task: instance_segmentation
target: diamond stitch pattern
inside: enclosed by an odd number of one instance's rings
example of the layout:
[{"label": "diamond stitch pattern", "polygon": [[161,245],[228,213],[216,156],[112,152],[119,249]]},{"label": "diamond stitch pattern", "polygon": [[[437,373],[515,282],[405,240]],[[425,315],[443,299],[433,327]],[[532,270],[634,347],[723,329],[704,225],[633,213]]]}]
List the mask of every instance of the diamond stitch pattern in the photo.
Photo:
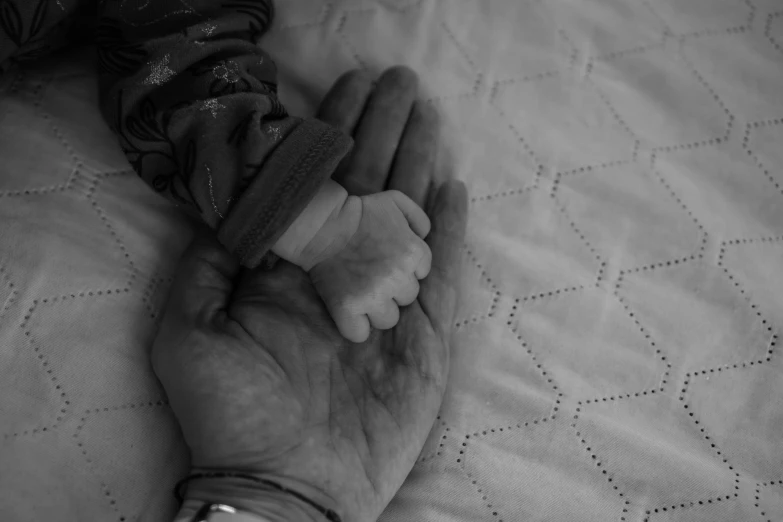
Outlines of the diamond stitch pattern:
[{"label": "diamond stitch pattern", "polygon": [[610,100],[619,114],[635,134],[647,145],[658,147],[672,147],[724,137],[729,127],[731,119],[717,100],[676,52],[668,47],[656,47],[643,52],[624,55],[595,63],[591,73],[591,78]]},{"label": "diamond stitch pattern", "polygon": [[[47,303],[39,303],[27,325],[33,342],[48,359],[50,365],[73,405],[89,409],[145,400],[157,400],[162,394],[160,386],[152,373],[147,350],[152,341],[151,321],[142,314],[143,306],[140,298],[131,299],[124,291],[109,290],[90,291],[86,297],[47,299]],[[78,317],[99,316],[103,318],[101,324],[81,324]],[[129,304],[135,308],[133,322],[123,317],[123,312]],[[112,331],[112,335],[104,337],[100,343],[89,342],[104,331]],[[84,347],[77,352],[72,347]],[[85,378],[85,371],[91,377]]]},{"label": "diamond stitch pattern", "polygon": [[[511,197],[533,188],[542,169],[538,159],[509,125],[497,124],[499,116],[484,104],[474,99],[447,99],[435,101],[435,105],[443,116],[442,121],[444,147],[449,151],[449,164],[454,168],[453,175],[466,183],[470,192],[472,202],[480,202],[502,197]],[[486,145],[480,148],[471,146],[476,142],[486,140]],[[482,171],[482,176],[475,176],[475,171]],[[500,119],[504,124],[506,119]]]},{"label": "diamond stitch pattern", "polygon": [[[101,503],[117,513],[130,512],[130,506],[147,504],[161,507],[162,513],[142,513],[142,517],[174,517],[178,505],[169,490],[158,488],[147,480],[142,470],[151,469],[168,482],[175,481],[188,469],[188,456],[179,437],[172,437],[168,434],[177,429],[176,422],[166,404],[156,400],[137,403],[128,403],[105,409],[101,408],[86,411],[77,432],[84,458],[90,465],[94,473],[104,486],[104,498]],[[98,463],[111,459],[119,448],[131,460],[142,464],[127,468],[121,480],[104,474]],[[147,446],[138,446],[134,442],[143,436],[151,441]],[[163,462],[153,456],[168,455],[168,462]]]},{"label": "diamond stitch pattern", "polygon": [[[41,110],[41,98],[46,88],[47,80],[29,81],[23,79],[12,84],[0,99],[0,156],[6,164],[14,164],[14,169],[3,168],[3,179],[0,197],[11,197],[65,190],[70,184],[77,168],[77,161],[53,126],[50,116]],[[31,178],[28,172],[47,172],[45,177]]]},{"label": "diamond stitch pattern", "polygon": [[[453,425],[461,427],[463,432],[473,433],[499,428],[513,427],[549,416],[558,396],[557,385],[547,373],[529,350],[524,341],[507,329],[498,331],[493,322],[486,322],[476,326],[465,326],[458,335],[460,348],[452,353],[454,361],[453,378],[463,384],[459,389],[455,389],[444,406]],[[519,397],[524,397],[526,409],[515,411],[514,406]],[[490,339],[495,348],[489,354],[484,348]],[[487,385],[488,380],[492,381],[491,385]]]},{"label": "diamond stitch pattern", "polygon": [[779,145],[783,136],[783,121],[773,120],[751,130],[749,134],[749,140],[748,151],[756,160],[759,168],[774,186],[783,194],[783,175],[779,169],[774,168],[775,165],[779,165],[783,160],[783,151],[781,151]]},{"label": "diamond stitch pattern", "polygon": [[689,0],[686,4],[673,0],[654,0],[648,2],[650,8],[655,10],[666,24],[672,34],[681,35],[696,34],[713,31],[719,31],[734,27],[740,27],[752,20],[755,10],[754,4],[747,0]]},{"label": "diamond stitch pattern", "polygon": [[[467,244],[480,255],[489,276],[496,280],[498,274],[509,274],[504,279],[503,293],[517,297],[533,296],[561,289],[593,284],[599,269],[599,261],[573,229],[567,215],[560,211],[547,194],[539,190],[524,193],[510,200],[496,199],[474,206],[468,226]],[[565,249],[569,252],[568,256],[560,255]]]},{"label": "diamond stitch pattern", "polygon": [[[584,520],[610,520],[623,509],[624,501],[613,490],[610,483],[603,478],[591,455],[582,448],[572,429],[568,429],[568,421],[541,423],[523,430],[498,432],[469,443],[464,466],[466,473],[476,480],[474,495],[483,501],[488,521],[535,519],[541,512],[555,520],[569,522]],[[523,504],[518,503],[519,496],[532,488],[542,492]],[[590,487],[573,489],[569,485],[583,480],[590,483]],[[496,472],[489,474],[482,472],[488,465]]]},{"label": "diamond stitch pattern", "polygon": [[704,237],[698,225],[667,191],[665,186],[657,180],[651,172],[637,165],[618,165],[563,177],[560,183],[558,198],[567,208],[572,218],[581,225],[581,229],[594,248],[604,257],[623,268],[635,268],[659,263],[696,254]]},{"label": "diamond stitch pattern", "polygon": [[[471,61],[493,81],[508,81],[535,76],[564,69],[568,66],[575,50],[561,31],[551,10],[540,1],[513,2],[506,0],[490,0],[478,2],[470,0],[458,0],[450,3],[450,7],[444,11],[445,23],[452,33],[460,36],[459,41]],[[497,51],[505,48],[503,53],[504,67],[497,67],[497,61],[501,58]]]},{"label": "diamond stitch pattern", "polygon": [[[378,70],[399,62],[422,73],[421,96],[436,105],[444,120],[443,166],[467,183],[471,204],[459,309],[452,338],[452,371],[442,410],[413,471],[380,520],[444,522],[539,520],[593,522],[774,522],[783,518],[783,469],[779,399],[783,395],[778,342],[783,306],[783,158],[781,154],[783,23],[779,2],[768,0],[292,0],[278,2],[278,19],[262,44],[279,65],[281,97],[293,115],[311,115],[334,80],[351,67]],[[186,466],[186,451],[146,355],[179,257],[190,236],[190,223],[134,176],[97,108],[92,52],[76,51],[0,79],[0,394],[0,512],[11,520],[88,520],[165,522],[175,510],[170,491]]]},{"label": "diamond stitch pattern", "polygon": [[[428,20],[440,18],[436,3],[429,1],[406,4],[391,16],[384,16],[384,10],[380,8],[371,10],[347,13],[340,30],[351,49],[355,52],[360,65],[364,65],[379,71],[387,67],[404,61],[421,73],[422,90],[425,97],[447,97],[471,92],[478,77],[469,60],[455,43],[446,28],[439,24],[429,25]],[[427,44],[413,48],[405,48],[411,43],[417,42],[415,35],[425,30],[430,33]]]},{"label": "diamond stitch pattern", "polygon": [[[766,440],[783,429],[783,413],[780,409],[780,398],[765,392],[770,388],[779,386],[783,377],[778,364],[761,364],[757,369],[758,360],[752,360],[737,371],[711,372],[694,377],[686,396],[686,400],[716,445],[740,473],[766,480],[778,477],[781,455],[766,444]],[[750,370],[755,376],[753,386],[738,386]],[[749,407],[753,412],[752,416],[740,416],[738,410]]]},{"label": "diamond stitch pattern", "polygon": [[625,0],[562,0],[551,4],[556,21],[570,37],[584,63],[591,57],[612,55],[660,43],[666,26],[662,20],[643,2],[629,2]]},{"label": "diamond stitch pattern", "polygon": [[780,203],[780,194],[770,188],[769,182],[762,174],[753,159],[735,143],[697,149],[684,149],[656,158],[655,169],[689,209],[699,208],[698,218],[709,234],[718,235],[724,238],[763,237],[783,234],[783,207]]},{"label": "diamond stitch pattern", "polygon": [[616,396],[657,387],[665,368],[651,345],[628,316],[620,302],[607,295],[605,290],[592,287],[568,294],[527,302],[512,319],[515,327],[538,355],[542,364],[551,369],[552,374],[567,396],[582,399]]},{"label": "diamond stitch pattern", "polygon": [[[710,448],[693,429],[691,419],[681,414],[675,398],[660,393],[632,400],[601,402],[584,406],[577,427],[593,453],[599,458],[609,477],[626,491],[629,498],[636,499],[639,509],[644,511],[685,502],[713,499],[734,494],[734,477],[722,461],[701,459],[702,453]],[[633,461],[617,457],[631,450],[636,457]],[[625,429],[612,429],[616,422],[621,422]]]},{"label": "diamond stitch pattern", "polygon": [[783,287],[783,280],[777,277],[777,268],[783,260],[783,237],[758,237],[731,241],[724,245],[721,260],[721,266],[742,296],[752,304],[758,312],[770,318],[765,326],[771,329],[770,333],[779,333],[780,322],[772,319],[779,317],[783,314],[783,303],[780,298]]},{"label": "diamond stitch pattern", "polygon": [[783,518],[783,482],[776,480],[777,481],[765,482],[758,485],[755,492],[756,507],[759,509],[760,515],[765,522],[769,522]]},{"label": "diamond stitch pattern", "polygon": [[[650,271],[643,271],[627,275],[624,279],[620,292],[626,303],[655,339],[667,339],[666,351],[669,359],[676,368],[690,371],[735,364],[766,357],[772,335],[755,311],[720,269],[696,261]],[[679,313],[684,309],[690,310],[688,314]]]},{"label": "diamond stitch pattern", "polygon": [[[96,174],[127,169],[127,161],[123,153],[116,145],[119,140],[110,132],[96,134],[93,129],[103,127],[105,123],[100,113],[95,111],[95,102],[98,98],[98,85],[88,76],[63,76],[52,79],[45,87],[40,105],[41,110],[48,115],[53,130],[73,158],[79,171]],[[78,121],[71,120],[74,114],[82,115]],[[89,90],[85,91],[85,85],[89,85]]]},{"label": "diamond stitch pattern", "polygon": [[[759,34],[745,31],[737,34],[714,34],[689,40],[684,44],[683,53],[690,63],[698,65],[698,71],[723,101],[731,112],[741,115],[746,121],[764,120],[774,115],[783,115],[783,99],[775,94],[777,80],[776,71],[763,65],[780,59],[780,54]],[[750,88],[741,78],[754,77],[753,84]],[[749,88],[757,94],[749,96]]]},{"label": "diamond stitch pattern", "polygon": [[[494,103],[504,114],[545,165],[558,172],[571,171],[580,167],[606,164],[631,159],[634,153],[636,141],[615,118],[611,111],[588,85],[575,81],[570,73],[530,81],[498,86]],[[574,107],[591,107],[590,111],[580,111],[579,117],[574,117]]]}]

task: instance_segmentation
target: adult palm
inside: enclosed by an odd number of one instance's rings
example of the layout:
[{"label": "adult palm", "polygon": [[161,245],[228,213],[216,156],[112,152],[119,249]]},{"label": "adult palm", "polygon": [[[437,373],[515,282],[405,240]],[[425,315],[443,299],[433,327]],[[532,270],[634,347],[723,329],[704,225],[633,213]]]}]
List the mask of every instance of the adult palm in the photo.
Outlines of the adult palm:
[{"label": "adult palm", "polygon": [[[402,309],[398,325],[389,331],[374,331],[366,343],[354,344],[341,337],[305,271],[282,261],[272,270],[243,270],[211,236],[199,235],[184,256],[153,350],[153,364],[181,426],[195,469],[245,471],[275,480],[335,509],[345,521],[374,521],[399,488],[415,462],[439,409],[449,368],[449,335],[457,299],[456,289],[468,206],[463,184],[449,181],[430,194],[437,142],[437,119],[430,107],[415,101],[417,81],[411,70],[396,68],[388,70],[374,86],[365,73],[351,72],[340,79],[322,104],[320,117],[351,132],[357,141],[354,151],[335,177],[352,193],[363,194],[394,187],[426,207],[433,226],[427,241],[433,253],[431,274],[422,282],[418,301]],[[196,480],[188,493],[199,492]]]}]

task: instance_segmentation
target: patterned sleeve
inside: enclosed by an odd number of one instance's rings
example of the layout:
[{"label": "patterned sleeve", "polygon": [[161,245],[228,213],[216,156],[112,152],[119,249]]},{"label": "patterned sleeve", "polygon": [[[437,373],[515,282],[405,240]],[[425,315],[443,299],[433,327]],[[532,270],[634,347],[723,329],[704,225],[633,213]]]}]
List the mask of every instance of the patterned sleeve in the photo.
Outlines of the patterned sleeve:
[{"label": "patterned sleeve", "polygon": [[97,37],[102,111],[136,172],[153,188],[217,231],[219,239],[247,267],[257,266],[285,230],[301,212],[351,147],[351,140],[340,131],[314,119],[302,119],[289,116],[277,98],[276,65],[255,43],[270,25],[274,10],[271,0],[99,0]]}]

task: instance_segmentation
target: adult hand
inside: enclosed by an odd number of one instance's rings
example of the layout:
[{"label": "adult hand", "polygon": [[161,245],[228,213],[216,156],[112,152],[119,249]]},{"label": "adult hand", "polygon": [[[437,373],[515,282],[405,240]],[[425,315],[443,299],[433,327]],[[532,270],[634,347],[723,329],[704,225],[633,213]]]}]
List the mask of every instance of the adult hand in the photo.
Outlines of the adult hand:
[{"label": "adult hand", "polygon": [[[305,271],[282,260],[273,270],[241,270],[234,259],[209,235],[198,236],[184,256],[151,354],[154,368],[165,389],[190,450],[193,471],[241,471],[278,482],[337,512],[345,522],[375,520],[396,492],[414,464],[437,415],[448,375],[450,330],[453,323],[468,202],[463,184],[452,181],[442,184],[427,209],[433,226],[427,240],[432,252],[431,274],[422,282],[418,301],[402,309],[398,325],[392,330],[374,332],[364,344],[348,343],[338,332]],[[341,77],[322,105],[319,117],[355,135],[356,147],[335,178],[354,194],[372,193],[385,189],[399,189],[421,205],[428,197],[437,147],[438,123],[434,110],[416,101],[417,77],[406,68],[394,68],[383,74],[375,87],[365,73],[353,72]],[[188,508],[205,501],[222,502],[266,516],[270,521],[323,521],[324,517],[295,497],[240,480],[196,479],[187,485]]]}]

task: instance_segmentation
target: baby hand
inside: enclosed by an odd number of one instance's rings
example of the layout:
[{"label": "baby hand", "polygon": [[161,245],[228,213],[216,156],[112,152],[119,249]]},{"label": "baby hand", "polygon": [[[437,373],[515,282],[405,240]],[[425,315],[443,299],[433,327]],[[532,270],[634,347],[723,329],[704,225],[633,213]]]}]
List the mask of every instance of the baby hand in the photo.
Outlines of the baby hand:
[{"label": "baby hand", "polygon": [[333,253],[313,266],[309,272],[316,289],[324,301],[341,334],[350,341],[363,343],[370,335],[370,326],[379,329],[391,329],[399,320],[399,307],[411,304],[418,297],[419,281],[427,276],[431,267],[431,252],[424,240],[430,230],[430,221],[422,209],[402,192],[392,190],[363,197],[349,197],[340,213],[340,229],[348,232],[343,235],[342,245],[329,249]]}]

